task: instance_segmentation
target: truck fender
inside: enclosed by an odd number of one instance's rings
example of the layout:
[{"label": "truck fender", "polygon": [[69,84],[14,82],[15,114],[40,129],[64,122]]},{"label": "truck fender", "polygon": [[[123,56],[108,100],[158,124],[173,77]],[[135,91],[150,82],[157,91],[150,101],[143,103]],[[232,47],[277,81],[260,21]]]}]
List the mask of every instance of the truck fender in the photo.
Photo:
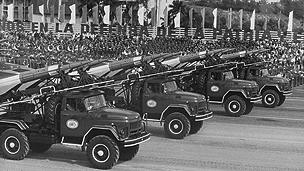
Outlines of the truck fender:
[{"label": "truck fender", "polygon": [[91,136],[95,137],[96,132],[101,133],[110,134],[110,137],[115,138],[115,140],[120,140],[120,139],[115,128],[110,126],[99,127],[95,126],[97,127],[92,127],[87,131],[82,140],[82,142],[81,146],[83,146],[88,139],[92,138]]},{"label": "truck fender", "polygon": [[223,99],[222,97],[222,102],[223,104],[226,98],[227,96],[228,98],[228,94],[233,93],[240,93],[244,96],[243,97],[247,98],[247,96],[245,92],[243,92],[245,91],[240,89],[238,90],[230,90],[224,94]]},{"label": "truck fender", "polygon": [[29,126],[22,120],[5,119],[4,119],[1,119],[0,121],[0,125],[14,125],[18,127],[21,131],[23,131],[29,128]]},{"label": "truck fender", "polygon": [[169,111],[171,110],[177,110],[173,108],[177,108],[184,111],[183,113],[187,113],[188,116],[192,116],[189,108],[187,105],[179,104],[174,104],[176,105],[171,105],[167,106],[167,107],[162,113],[160,119],[160,121],[164,120],[164,119],[168,114],[173,113]]},{"label": "truck fender", "polygon": [[265,88],[266,90],[267,88],[268,87],[272,87],[269,89],[273,89],[273,88],[277,90],[275,91],[281,92],[277,84],[267,84],[263,85],[260,89],[259,92],[261,95]]}]

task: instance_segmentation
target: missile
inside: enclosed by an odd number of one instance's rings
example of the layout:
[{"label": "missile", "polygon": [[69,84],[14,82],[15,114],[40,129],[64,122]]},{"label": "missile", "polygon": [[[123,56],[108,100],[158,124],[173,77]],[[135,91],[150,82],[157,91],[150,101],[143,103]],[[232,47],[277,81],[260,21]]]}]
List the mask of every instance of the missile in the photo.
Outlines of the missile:
[{"label": "missile", "polygon": [[227,49],[215,49],[217,50],[208,51],[204,51],[187,55],[183,56],[181,56],[169,59],[162,62],[162,64],[172,66],[170,67],[174,67],[180,64],[188,62],[201,61],[206,59],[207,55],[208,55],[212,56],[217,54]]},{"label": "missile", "polygon": [[148,62],[165,56],[169,54],[162,53],[164,54],[159,54],[148,56],[138,56],[131,58],[121,60],[117,61],[113,61],[108,63],[104,63],[101,65],[96,65],[91,67],[87,72],[88,74],[97,76],[98,77],[102,77],[109,73],[110,72],[119,72],[123,70],[127,70],[139,66],[144,62]]},{"label": "missile", "polygon": [[254,49],[256,50],[246,51],[242,51],[230,54],[225,54],[220,57],[220,59],[224,59],[224,60],[237,58],[238,57],[245,57],[246,55],[261,53],[269,51],[269,49]]},{"label": "missile", "polygon": [[25,84],[32,82],[36,82],[37,80],[41,80],[58,76],[60,72],[70,70],[84,65],[90,62],[88,61],[81,61],[83,62],[78,62],[70,64],[64,65],[52,65],[44,68],[36,69],[30,71],[26,71],[15,75],[0,79],[0,96],[14,89],[15,87],[18,88]]}]

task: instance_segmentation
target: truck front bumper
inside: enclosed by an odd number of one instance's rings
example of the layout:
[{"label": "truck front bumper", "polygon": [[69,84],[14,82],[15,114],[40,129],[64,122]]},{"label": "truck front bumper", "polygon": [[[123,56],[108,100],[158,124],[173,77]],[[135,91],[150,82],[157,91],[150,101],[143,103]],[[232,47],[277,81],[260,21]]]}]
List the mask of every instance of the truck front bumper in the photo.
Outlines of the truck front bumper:
[{"label": "truck front bumper", "polygon": [[288,91],[281,91],[281,93],[285,96],[292,95],[292,90]]},{"label": "truck front bumper", "polygon": [[125,147],[129,147],[137,145],[147,141],[150,139],[150,133],[149,133],[145,131],[144,131],[139,134],[141,135],[137,135],[133,137],[133,136],[123,141],[122,144]]},{"label": "truck front bumper", "polygon": [[209,119],[213,117],[213,112],[209,111],[207,112],[200,112],[196,115],[195,116],[195,121],[201,121]]},{"label": "truck front bumper", "polygon": [[262,100],[262,96],[257,96],[255,97],[251,97],[247,98],[251,103],[255,103],[261,101]]}]

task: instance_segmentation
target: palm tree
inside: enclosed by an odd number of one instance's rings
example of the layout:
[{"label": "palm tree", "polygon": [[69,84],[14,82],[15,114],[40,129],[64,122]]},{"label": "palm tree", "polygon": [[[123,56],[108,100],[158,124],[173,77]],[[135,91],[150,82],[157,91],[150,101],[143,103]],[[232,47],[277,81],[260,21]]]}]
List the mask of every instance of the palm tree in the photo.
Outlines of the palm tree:
[{"label": "palm tree", "polygon": [[[183,20],[182,18],[188,17],[188,10],[186,10],[186,6],[182,3],[184,2],[178,1],[173,1],[173,4],[171,4],[170,3],[169,8],[171,8],[168,12],[168,18],[169,16],[168,23],[169,27],[172,27],[174,24],[174,19],[179,12],[181,12],[181,17],[181,21],[185,21],[189,22],[187,20]],[[185,23],[181,23],[181,25],[186,25]]]}]

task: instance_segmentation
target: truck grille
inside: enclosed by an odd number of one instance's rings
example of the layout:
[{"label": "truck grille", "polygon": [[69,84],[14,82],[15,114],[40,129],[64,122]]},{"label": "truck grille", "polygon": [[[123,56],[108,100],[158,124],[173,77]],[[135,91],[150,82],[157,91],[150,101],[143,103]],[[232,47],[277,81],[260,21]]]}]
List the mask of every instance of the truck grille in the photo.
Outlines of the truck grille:
[{"label": "truck grille", "polygon": [[205,111],[207,109],[207,105],[206,101],[202,101],[198,102],[198,112],[203,111]]},{"label": "truck grille", "polygon": [[141,132],[142,128],[142,122],[140,121],[135,121],[137,122],[130,123],[130,135],[134,135]]}]

